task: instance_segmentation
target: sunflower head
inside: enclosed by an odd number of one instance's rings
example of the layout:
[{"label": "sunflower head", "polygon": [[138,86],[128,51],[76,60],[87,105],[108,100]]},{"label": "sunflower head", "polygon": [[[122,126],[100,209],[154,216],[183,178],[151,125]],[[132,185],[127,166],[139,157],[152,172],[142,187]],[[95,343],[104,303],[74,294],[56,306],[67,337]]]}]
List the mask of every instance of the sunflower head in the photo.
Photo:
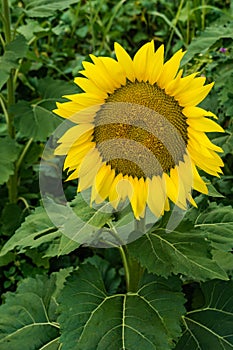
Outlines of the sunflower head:
[{"label": "sunflower head", "polygon": [[100,203],[107,199],[115,209],[122,200],[129,199],[135,217],[139,219],[144,217],[146,205],[157,218],[168,210],[170,200],[181,208],[186,209],[188,203],[196,205],[191,195],[192,189],[208,194],[207,187],[198,172],[198,168],[217,177],[221,171],[222,161],[216,152],[223,151],[210,141],[204,132],[223,132],[222,128],[211,119],[217,117],[212,113],[197,106],[211,90],[213,83],[205,85],[205,77],[196,77],[196,73],[183,77],[179,68],[180,62],[185,53],[180,49],[164,64],[164,48],[162,44],[155,52],[153,40],[141,47],[132,59],[119,44],[115,44],[116,60],[108,57],[97,57],[90,55],[92,62],[83,62],[84,69],[80,72],[83,76],[75,79],[75,83],[82,88],[83,93],[65,96],[70,101],[57,104],[56,114],[69,119],[75,124],[59,139],[60,144],[55,151],[57,155],[66,155],[64,166],[71,173],[67,179],[79,179],[78,192],[91,187],[91,200]]}]

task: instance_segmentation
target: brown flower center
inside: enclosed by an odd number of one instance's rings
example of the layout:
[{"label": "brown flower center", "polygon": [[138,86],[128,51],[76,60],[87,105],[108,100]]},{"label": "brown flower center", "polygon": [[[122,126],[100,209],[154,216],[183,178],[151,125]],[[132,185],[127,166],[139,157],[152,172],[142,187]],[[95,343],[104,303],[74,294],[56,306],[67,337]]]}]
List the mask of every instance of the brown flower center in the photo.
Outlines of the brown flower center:
[{"label": "brown flower center", "polygon": [[169,173],[170,169],[172,168],[182,160],[185,153],[188,140],[188,136],[186,118],[182,112],[182,108],[174,98],[166,93],[156,85],[152,85],[144,82],[127,82],[127,84],[114,91],[105,101],[95,116],[93,139],[104,161],[116,170],[116,174],[130,175],[134,177],[151,177],[155,175],[160,175],[164,172]]}]

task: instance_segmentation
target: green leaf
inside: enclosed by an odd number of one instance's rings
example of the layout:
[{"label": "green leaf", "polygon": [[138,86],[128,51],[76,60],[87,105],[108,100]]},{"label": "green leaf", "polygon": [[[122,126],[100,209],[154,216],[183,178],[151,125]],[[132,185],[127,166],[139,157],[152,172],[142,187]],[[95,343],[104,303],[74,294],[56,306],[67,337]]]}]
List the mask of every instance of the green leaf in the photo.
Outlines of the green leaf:
[{"label": "green leaf", "polygon": [[224,155],[230,154],[233,155],[233,132],[227,131],[227,135],[221,136],[217,138],[212,139],[212,142],[217,145],[223,148],[224,152]]},{"label": "green leaf", "polygon": [[180,334],[180,327],[179,320],[184,311],[183,305],[184,301],[183,295],[180,291],[180,281],[174,277],[166,280],[155,276],[146,276],[139,289],[136,293],[118,294],[109,296],[106,292],[103,281],[99,272],[95,267],[89,264],[83,264],[76,273],[75,271],[68,279],[59,299],[60,305],[59,309],[60,313],[58,320],[61,325],[61,341],[64,350],[107,350],[131,349],[138,350],[146,349],[149,350],[167,350],[172,348],[172,343]]},{"label": "green leaf", "polygon": [[233,234],[232,236],[233,228],[233,210],[231,206],[217,206],[214,202],[207,210],[199,215],[195,223],[195,227],[204,232],[213,247],[219,250],[226,251],[231,251],[233,244],[232,245],[233,239]]},{"label": "green leaf", "polygon": [[38,33],[42,33],[47,31],[50,29],[46,29],[41,26],[38,21],[29,19],[26,24],[23,25],[18,28],[17,31],[23,35],[29,42],[33,37],[34,35]]},{"label": "green leaf", "polygon": [[[37,82],[37,90],[40,94],[43,99],[46,100],[53,100],[54,102],[59,101],[57,100],[62,101],[61,97],[65,95],[74,94],[79,92],[77,85],[58,79],[54,79],[50,77],[45,77],[47,78],[39,79]],[[56,107],[55,105],[54,108]]]},{"label": "green leaf", "polygon": [[227,272],[230,274],[228,275],[232,275],[233,269],[233,256],[232,252],[226,252],[219,250],[216,249],[212,251],[213,258],[217,263],[220,266]]},{"label": "green leaf", "polygon": [[15,117],[15,125],[21,137],[32,138],[36,141],[46,141],[48,137],[53,133],[62,121],[63,120],[51,111],[56,108],[56,101],[62,101],[61,96],[77,92],[77,88],[72,84],[56,79],[48,78],[41,79],[36,81],[36,87],[39,94],[40,94],[41,100],[35,104],[31,104],[27,101],[21,100],[10,108]]},{"label": "green leaf", "polygon": [[83,262],[88,263],[89,263],[97,268],[101,275],[104,281],[105,287],[107,291],[109,294],[113,294],[117,292],[119,286],[120,286],[121,280],[120,276],[117,273],[116,269],[110,265],[110,263],[106,260],[97,255],[88,258]]},{"label": "green leaf", "polygon": [[214,184],[209,183],[207,184],[208,190],[208,196],[220,198],[225,198],[225,196],[224,196],[216,190],[216,188],[212,185]]},{"label": "green leaf", "polygon": [[208,27],[198,36],[194,38],[188,48],[188,50],[181,62],[183,66],[184,65],[186,64],[196,55],[203,55],[208,52],[208,51],[212,45],[216,43],[219,39],[224,38],[228,38],[232,39],[232,24],[228,24],[224,25],[220,25],[216,26],[216,25]]},{"label": "green leaf", "polygon": [[0,267],[4,266],[5,269],[7,265],[13,261],[15,261],[16,256],[15,255],[14,253],[10,252],[8,253],[2,257],[0,257]]},{"label": "green leaf", "polygon": [[8,181],[9,177],[14,173],[14,163],[18,157],[20,148],[18,144],[15,141],[8,137],[3,137],[5,138],[0,138],[0,185]]},{"label": "green leaf", "polygon": [[206,282],[201,287],[205,300],[205,304],[202,308],[188,312],[184,319],[185,330],[175,349],[178,350],[198,350],[196,349],[204,350],[208,349],[221,350],[228,350],[233,349],[233,299],[232,295],[233,285],[233,281],[224,282],[215,280],[215,281]]},{"label": "green leaf", "polygon": [[61,119],[55,115],[50,111],[55,107],[55,103],[51,109],[48,109],[45,103],[45,101],[41,101],[41,102],[35,105],[30,105],[30,103],[26,101],[21,100],[10,109],[15,115],[15,124],[18,131],[21,137],[32,138],[36,141],[46,141],[48,136],[57,128],[61,121]]},{"label": "green leaf", "polygon": [[226,274],[223,269],[219,267],[210,254],[210,243],[205,239],[205,235],[200,231],[187,229],[188,232],[180,232],[176,230],[169,232],[162,228],[158,228],[154,231],[143,236],[128,246],[129,253],[139,261],[142,266],[147,268],[149,272],[155,273],[165,277],[171,275],[172,273],[177,274],[181,273],[192,279],[203,280],[216,278],[223,279],[228,279]]},{"label": "green leaf", "polygon": [[52,223],[43,207],[37,207],[34,212],[27,217],[25,221],[21,226],[15,233],[6,243],[3,247],[0,253],[0,256],[3,256],[10,251],[16,248],[18,249],[19,253],[25,252],[27,248],[36,248],[43,245],[44,247],[44,256],[47,257],[55,256],[60,254],[66,254],[75,249],[80,245],[76,242],[72,241],[61,233],[57,227]]},{"label": "green leaf", "polygon": [[13,203],[7,203],[4,207],[2,211],[1,217],[2,227],[1,225],[1,230],[3,234],[9,236],[13,235],[15,231],[20,225],[22,221],[23,217],[23,213],[22,208],[20,208],[17,204]]},{"label": "green leaf", "polygon": [[58,340],[59,338],[59,326],[55,323],[56,319],[56,315],[55,312],[57,304],[53,294],[56,292],[56,280],[57,276],[53,276],[49,279],[44,276],[37,276],[37,279],[29,278],[23,280],[17,289],[16,293],[7,293],[5,303],[0,308],[0,312],[1,316],[0,321],[0,350],[17,350],[21,349],[30,350],[38,349],[57,350],[59,346]]},{"label": "green leaf", "polygon": [[[99,246],[104,242],[105,237],[104,235],[106,230],[105,225],[109,221],[112,216],[113,207],[108,202],[98,205],[97,208],[90,207],[89,203],[83,197],[83,193],[79,193],[72,202],[65,205],[58,204],[50,198],[44,201],[47,210],[53,218],[53,222],[55,222],[57,226],[61,226],[63,233],[70,239],[67,243],[67,245],[63,245],[63,249],[65,250],[69,249],[70,242],[78,242],[80,244]],[[63,250],[61,254],[65,254]]]},{"label": "green leaf", "polygon": [[44,18],[48,17],[53,16],[55,11],[59,10],[61,11],[67,8],[72,4],[78,3],[78,0],[52,0],[48,1],[44,0],[31,0],[33,1],[28,1],[28,2],[25,9],[27,16],[32,17],[44,17]]},{"label": "green leaf", "polygon": [[[81,194],[78,194],[74,200],[66,205],[60,205],[51,200],[46,208],[54,219],[53,223],[48,216],[45,209],[41,207],[37,207],[33,213],[26,217],[25,222],[19,227],[15,233],[5,244],[0,252],[0,256],[4,255],[15,248],[21,253],[25,252],[29,247],[30,249],[39,247],[43,248],[44,257],[48,257],[67,254],[79,247],[80,243],[77,242],[76,238],[82,237],[87,242],[89,238],[93,239],[92,235],[99,231],[102,226],[108,221],[112,214],[108,212],[102,212],[101,209],[96,210],[90,207],[83,198]],[[63,233],[69,233],[69,237]],[[71,218],[70,217],[71,212],[73,214]],[[58,230],[61,226],[62,230]]]},{"label": "green leaf", "polygon": [[18,63],[18,59],[25,57],[28,48],[26,40],[24,36],[22,35],[18,35],[15,40],[11,42],[6,46],[5,51],[2,57],[0,57],[0,90],[7,81],[10,73],[13,68],[17,68]]}]

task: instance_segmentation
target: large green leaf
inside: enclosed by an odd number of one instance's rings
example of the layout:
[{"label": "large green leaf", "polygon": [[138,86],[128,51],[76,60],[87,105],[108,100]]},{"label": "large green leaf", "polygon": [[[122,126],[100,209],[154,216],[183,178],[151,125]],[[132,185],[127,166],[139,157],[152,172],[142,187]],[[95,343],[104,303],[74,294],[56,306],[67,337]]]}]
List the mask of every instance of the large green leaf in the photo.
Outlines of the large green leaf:
[{"label": "large green leaf", "polygon": [[219,138],[215,138],[211,141],[215,144],[223,148],[224,154],[225,155],[229,154],[233,155],[233,132],[227,131],[227,134],[223,136],[217,137]]},{"label": "large green leaf", "polygon": [[[57,273],[49,279],[45,276],[37,276],[35,279],[29,278],[21,282],[16,292],[16,293],[7,292],[5,303],[0,308],[0,350],[33,350],[37,349],[56,350],[59,348],[59,327],[56,322],[56,312],[55,314],[57,303],[55,297],[58,288],[60,290],[61,283],[57,281],[60,279]],[[61,279],[64,280],[63,274]]]},{"label": "large green leaf", "polygon": [[5,138],[0,138],[0,185],[6,182],[9,178],[14,172],[14,163],[18,157],[20,148],[18,144],[13,140],[8,137],[3,137]]},{"label": "large green leaf", "polygon": [[40,102],[35,105],[31,105],[29,102],[21,100],[11,108],[12,112],[14,113],[16,117],[15,122],[16,127],[19,132],[21,137],[32,138],[36,141],[46,141],[47,137],[57,128],[61,121],[59,117],[53,114],[51,110],[55,107],[55,104],[52,105],[50,100],[49,106],[44,100]]},{"label": "large green leaf", "polygon": [[108,295],[105,289],[104,283],[98,270],[93,266],[89,264],[84,264],[69,278],[59,298],[60,305],[59,309],[60,313],[58,320],[61,325],[61,341],[63,350],[107,350],[131,349],[138,350],[146,349],[149,350],[167,350],[173,347],[173,342],[180,334],[180,327],[179,320],[184,311],[183,305],[184,301],[183,295],[180,291],[180,280],[174,277],[166,280],[152,275],[146,276],[139,289],[136,293]]},{"label": "large green leaf", "polygon": [[56,115],[52,113],[52,110],[56,108],[56,102],[61,100],[61,96],[77,92],[75,85],[59,80],[55,80],[49,77],[35,81],[36,88],[39,94],[41,99],[35,104],[31,104],[27,101],[21,100],[11,108],[11,109],[15,116],[15,122],[16,128],[19,133],[21,137],[32,138],[36,141],[46,141],[48,137],[54,132],[60,123],[61,123],[62,119]]},{"label": "large green leaf", "polygon": [[6,243],[3,247],[0,253],[0,256],[3,256],[7,253],[17,248],[18,252],[21,253],[25,252],[27,248],[36,248],[42,245],[44,246],[44,256],[55,256],[61,254],[67,254],[71,251],[77,248],[79,245],[78,243],[72,241],[61,233],[57,227],[52,223],[43,207],[37,207],[34,212],[27,217],[25,221],[21,226],[15,233]]},{"label": "large green leaf", "polygon": [[218,206],[214,203],[204,212],[199,215],[195,223],[195,227],[199,229],[204,232],[211,243],[211,245],[217,249],[225,251],[230,251],[233,247],[233,208],[230,206]]},{"label": "large green leaf", "polygon": [[217,26],[216,25],[208,27],[198,36],[194,38],[188,48],[187,52],[182,60],[182,65],[186,64],[197,54],[203,54],[207,53],[211,46],[216,43],[219,39],[224,38],[228,38],[232,39],[232,30],[233,30],[231,21],[229,22],[224,25],[221,24]]},{"label": "large green leaf", "polygon": [[207,209],[198,216],[196,220],[195,227],[199,230],[204,233],[208,240],[211,242],[213,258],[218,264],[227,271],[233,270],[233,256],[232,252],[233,244],[233,210],[231,206],[218,206],[213,202]]},{"label": "large green leaf", "polygon": [[210,251],[210,244],[206,239],[204,233],[199,230],[188,230],[190,229],[180,231],[176,230],[169,232],[162,228],[158,228],[153,231],[143,236],[139,239],[128,246],[130,254],[140,262],[142,266],[146,267],[148,271],[166,277],[173,273],[176,274],[181,273],[192,279],[203,280],[216,278],[223,279],[227,279],[226,273],[217,264],[212,258]]},{"label": "large green leaf", "polygon": [[[50,207],[47,206],[47,209],[53,217],[55,221],[51,221],[43,207],[37,207],[33,213],[26,217],[25,221],[14,234],[5,244],[0,252],[0,256],[3,256],[16,248],[21,253],[25,252],[28,248],[34,248],[43,247],[44,256],[48,257],[67,254],[79,247],[80,243],[77,242],[80,234],[84,240],[96,232],[108,221],[112,214],[91,208],[82,197],[79,193],[74,200],[66,205],[60,205],[52,201]],[[60,227],[67,233],[69,233],[69,237],[63,234],[63,231],[59,230]],[[73,212],[72,219],[69,219],[69,214]],[[74,240],[70,239],[73,235]]]},{"label": "large green leaf", "polygon": [[177,345],[176,350],[207,350],[211,349],[218,350],[233,350],[233,293],[232,295],[233,287],[233,281],[224,282],[215,280],[203,284],[201,288],[204,296],[205,302],[203,307],[193,311],[188,312],[186,316],[183,317],[185,330]]},{"label": "large green leaf", "polygon": [[26,41],[25,37],[22,35],[18,35],[15,40],[11,42],[6,46],[5,51],[2,57],[0,57],[0,89],[1,89],[3,85],[7,82],[11,69],[16,68],[17,68],[18,59],[19,59],[25,56],[28,47]]},{"label": "large green leaf", "polygon": [[38,35],[38,33],[44,33],[49,31],[49,29],[48,28],[44,28],[37,20],[29,19],[28,19],[25,24],[22,25],[17,28],[17,32],[21,34],[29,41],[32,39],[35,34]]},{"label": "large green leaf", "polygon": [[44,17],[44,18],[48,17],[53,16],[55,11],[59,10],[61,11],[67,8],[72,4],[78,3],[80,1],[76,0],[49,0],[51,1],[43,0],[32,0],[28,1],[25,10],[27,16],[32,17]]}]

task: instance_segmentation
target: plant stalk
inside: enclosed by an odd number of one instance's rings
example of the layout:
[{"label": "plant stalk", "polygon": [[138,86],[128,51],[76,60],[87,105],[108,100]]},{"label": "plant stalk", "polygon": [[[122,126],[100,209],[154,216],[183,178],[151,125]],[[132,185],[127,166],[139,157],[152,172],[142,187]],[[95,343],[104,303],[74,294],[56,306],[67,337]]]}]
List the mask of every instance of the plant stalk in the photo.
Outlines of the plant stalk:
[{"label": "plant stalk", "polygon": [[[131,257],[128,252],[127,246],[123,246],[119,247],[125,272],[125,274],[126,288],[127,292],[136,293],[138,290],[140,281],[144,271],[144,268],[142,268],[138,261]],[[140,231],[142,235],[145,233],[145,218],[139,220],[135,220],[135,231]]]},{"label": "plant stalk", "polygon": [[[15,139],[14,116],[14,114],[10,111],[10,107],[15,103],[15,96],[14,73],[13,68],[10,73],[9,77],[7,81],[7,105],[6,103],[7,109],[6,117],[8,132],[10,138]],[[11,18],[8,0],[2,0],[2,15],[4,19],[3,24],[4,28],[5,44],[9,44],[11,41]],[[15,170],[14,174],[10,176],[7,184],[9,196],[9,203],[17,203],[17,197],[18,191],[17,187],[18,183],[18,179],[16,169]]]}]

